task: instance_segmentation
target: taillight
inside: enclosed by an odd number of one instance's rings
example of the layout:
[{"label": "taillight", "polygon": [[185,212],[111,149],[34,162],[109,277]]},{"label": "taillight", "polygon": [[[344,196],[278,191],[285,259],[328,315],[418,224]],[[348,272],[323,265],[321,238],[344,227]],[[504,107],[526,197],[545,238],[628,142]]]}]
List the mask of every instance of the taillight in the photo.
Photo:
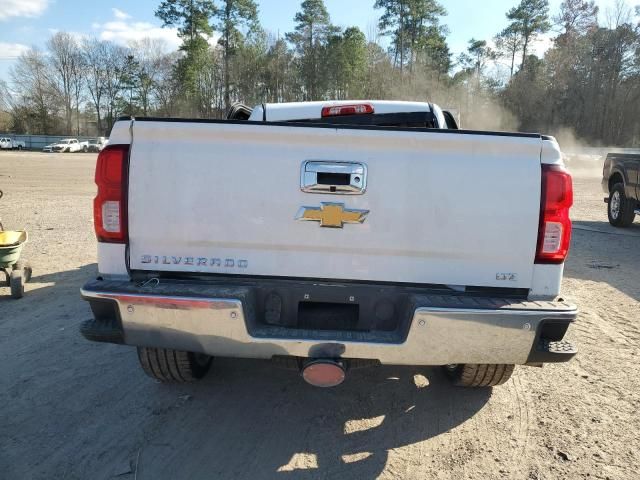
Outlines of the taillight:
[{"label": "taillight", "polygon": [[374,107],[370,104],[351,104],[349,105],[340,105],[324,107],[322,108],[321,115],[322,117],[343,116],[349,115],[368,114],[374,114]]},{"label": "taillight", "polygon": [[569,250],[571,235],[571,222],[569,216],[569,210],[573,202],[573,193],[571,176],[565,168],[557,165],[542,165],[542,182],[540,219],[535,263],[542,264],[561,264],[565,259]]},{"label": "taillight", "polygon": [[108,145],[99,153],[96,166],[95,179],[98,189],[97,195],[94,200],[94,225],[97,238],[99,242],[120,243],[125,243],[127,239],[127,222],[126,187],[128,167],[128,157],[129,145]]}]

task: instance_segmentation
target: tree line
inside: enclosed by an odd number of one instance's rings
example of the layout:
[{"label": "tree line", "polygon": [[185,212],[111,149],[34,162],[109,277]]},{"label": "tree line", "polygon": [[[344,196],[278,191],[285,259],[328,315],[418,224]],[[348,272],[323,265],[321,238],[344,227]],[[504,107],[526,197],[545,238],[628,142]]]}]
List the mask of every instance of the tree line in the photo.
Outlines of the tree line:
[{"label": "tree line", "polygon": [[[502,27],[492,39],[470,39],[466,51],[454,57],[447,42],[446,9],[436,0],[371,0],[381,14],[378,24],[366,34],[357,27],[341,28],[333,24],[323,0],[303,0],[294,18],[295,28],[281,35],[268,32],[260,26],[258,9],[254,0],[163,0],[154,13],[165,27],[176,28],[182,44],[177,52],[168,52],[162,41],[147,39],[124,46],[92,38],[78,38],[66,32],[53,33],[44,50],[33,48],[22,54],[11,70],[9,82],[0,82],[0,129],[21,133],[64,134],[107,133],[119,115],[170,116],[223,118],[233,102],[240,101],[250,106],[265,102],[371,98],[432,101],[456,111],[464,128],[513,129],[551,133],[567,128],[585,142],[637,147],[640,142],[640,6],[633,10],[620,0],[612,11],[599,12],[594,0],[564,0],[558,12],[549,12],[548,0],[522,0],[503,14]],[[537,38],[550,38],[551,46],[541,59],[532,53]]]}]

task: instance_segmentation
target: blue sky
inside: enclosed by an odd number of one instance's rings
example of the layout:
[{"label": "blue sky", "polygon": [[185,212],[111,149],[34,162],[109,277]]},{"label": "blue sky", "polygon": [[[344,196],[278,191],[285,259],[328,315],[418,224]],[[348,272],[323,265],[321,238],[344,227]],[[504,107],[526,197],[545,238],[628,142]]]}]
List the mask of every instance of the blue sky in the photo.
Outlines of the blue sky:
[{"label": "blue sky", "polygon": [[[178,41],[173,30],[160,28],[160,23],[154,16],[154,11],[161,0],[118,0],[94,2],[87,0],[0,0],[0,78],[8,80],[8,71],[20,52],[31,46],[42,47],[51,33],[60,30],[111,40],[124,44],[129,40],[148,36],[165,39],[169,48],[176,48]],[[449,14],[442,20],[450,29],[448,40],[454,55],[465,49],[468,38],[489,39],[506,25],[505,12],[519,0],[440,0],[447,9]],[[377,22],[380,12],[373,9],[374,0],[324,0],[334,23],[344,27],[356,25],[367,34]],[[294,24],[293,17],[299,8],[300,0],[258,0],[262,25],[269,31],[283,33],[291,30]],[[616,0],[596,0],[602,11],[612,6]],[[541,54],[549,42],[548,38],[541,40],[536,48]],[[562,0],[550,0],[552,14],[557,11]],[[640,4],[640,0],[627,0],[629,5]]]}]

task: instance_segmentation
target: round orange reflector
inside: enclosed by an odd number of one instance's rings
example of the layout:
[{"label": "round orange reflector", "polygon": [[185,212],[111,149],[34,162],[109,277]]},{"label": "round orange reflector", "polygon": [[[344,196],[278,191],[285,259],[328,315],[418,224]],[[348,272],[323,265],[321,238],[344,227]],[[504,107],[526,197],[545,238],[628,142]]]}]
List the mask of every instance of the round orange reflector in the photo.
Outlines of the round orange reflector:
[{"label": "round orange reflector", "polygon": [[345,378],[345,370],[339,363],[327,360],[319,360],[308,363],[302,370],[302,375],[305,381],[313,386],[322,387],[333,387],[342,383]]}]

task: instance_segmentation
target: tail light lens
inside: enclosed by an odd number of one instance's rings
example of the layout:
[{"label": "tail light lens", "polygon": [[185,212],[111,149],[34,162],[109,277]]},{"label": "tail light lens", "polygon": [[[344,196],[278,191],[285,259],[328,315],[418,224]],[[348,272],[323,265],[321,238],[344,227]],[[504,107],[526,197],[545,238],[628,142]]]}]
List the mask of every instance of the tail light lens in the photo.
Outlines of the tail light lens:
[{"label": "tail light lens", "polygon": [[94,200],[94,225],[97,238],[99,242],[120,243],[126,243],[127,235],[127,220],[126,187],[128,175],[128,159],[129,145],[108,145],[99,153],[96,165],[95,182],[98,188],[97,195]]},{"label": "tail light lens", "polygon": [[542,182],[540,219],[535,263],[542,264],[559,264],[564,262],[569,250],[571,235],[571,222],[569,216],[569,210],[573,203],[572,177],[564,167],[553,165],[542,165]]},{"label": "tail light lens", "polygon": [[370,104],[352,104],[348,105],[340,105],[324,107],[322,108],[321,115],[323,117],[344,116],[349,115],[370,114],[374,114],[374,107]]}]

